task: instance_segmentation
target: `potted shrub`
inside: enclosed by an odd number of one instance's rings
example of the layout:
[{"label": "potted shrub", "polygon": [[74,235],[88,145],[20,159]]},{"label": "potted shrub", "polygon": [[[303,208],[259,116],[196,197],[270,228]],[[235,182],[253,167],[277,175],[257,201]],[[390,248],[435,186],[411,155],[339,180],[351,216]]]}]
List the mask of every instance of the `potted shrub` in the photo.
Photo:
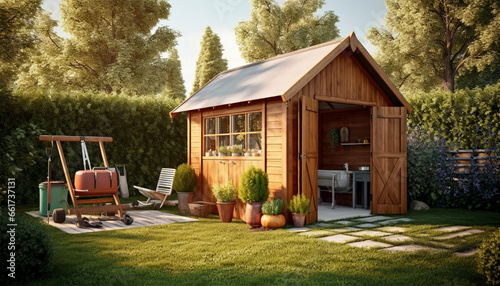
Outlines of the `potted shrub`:
[{"label": "potted shrub", "polygon": [[178,196],[178,207],[181,212],[188,212],[189,208],[188,204],[192,196],[192,192],[197,185],[197,178],[194,169],[189,165],[185,164],[181,164],[177,169],[174,176],[174,179],[172,188],[177,192]]},{"label": "potted shrub", "polygon": [[231,155],[234,156],[239,156],[243,153],[243,149],[242,145],[234,145],[231,149]]},{"label": "potted shrub", "polygon": [[305,216],[309,213],[310,203],[310,199],[309,199],[304,195],[295,195],[289,202],[287,208],[291,211],[294,224],[295,227],[303,227],[305,224]]},{"label": "potted shrub", "polygon": [[220,146],[219,149],[219,156],[225,156],[229,155],[230,152],[229,151],[227,147],[225,146]]},{"label": "potted shrub", "polygon": [[283,201],[279,197],[267,202],[262,205],[262,213],[261,222],[262,226],[267,228],[274,229],[280,228],[284,227],[286,223],[286,219],[282,212]]},{"label": "potted shrub", "polygon": [[244,153],[244,157],[245,156],[247,157],[252,156],[251,150],[250,149],[246,149],[248,150]]},{"label": "potted shrub", "polygon": [[268,176],[263,170],[252,165],[241,175],[239,188],[238,191],[238,197],[246,204],[245,215],[245,220],[248,225],[252,227],[259,227],[261,224],[261,213],[262,203],[267,200],[269,195],[268,182]]},{"label": "potted shrub", "polygon": [[224,222],[231,222],[233,217],[233,213],[235,204],[235,195],[237,190],[232,181],[231,180],[224,185],[216,184],[212,187],[212,191],[217,201],[217,207],[221,221]]}]

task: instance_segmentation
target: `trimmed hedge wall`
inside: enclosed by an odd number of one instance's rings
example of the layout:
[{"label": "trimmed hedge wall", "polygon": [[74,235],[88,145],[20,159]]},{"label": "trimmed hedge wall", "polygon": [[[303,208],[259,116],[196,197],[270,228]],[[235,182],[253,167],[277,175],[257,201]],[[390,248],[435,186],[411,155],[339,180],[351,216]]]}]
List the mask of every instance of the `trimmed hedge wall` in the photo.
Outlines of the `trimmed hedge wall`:
[{"label": "trimmed hedge wall", "polygon": [[[56,135],[99,136],[113,136],[113,143],[105,143],[108,160],[111,166],[115,164],[126,164],[129,189],[133,194],[133,184],[152,188],[156,186],[161,167],[176,167],[180,164],[186,162],[187,154],[187,128],[186,117],[183,113],[171,119],[168,113],[181,102],[157,97],[133,97],[125,95],[87,94],[64,94],[56,95],[34,94],[21,94],[13,96],[12,110],[6,111],[14,126],[21,126],[31,123],[43,129],[43,134]],[[22,140],[32,140],[34,147],[34,156],[35,164],[20,173],[17,190],[19,203],[34,202],[38,201],[38,184],[47,178],[47,157],[44,149],[50,146],[50,142],[39,142],[35,135]],[[65,142],[63,148],[71,175],[83,168],[80,144],[76,142]],[[53,167],[52,180],[64,180],[64,176],[55,144],[52,156]],[[86,143],[92,166],[102,166],[102,160],[97,143]],[[28,192],[32,195],[24,196],[18,192]]]},{"label": "trimmed hedge wall", "polygon": [[440,91],[435,91],[428,93],[419,93],[407,96],[409,102],[415,110],[410,114],[409,122],[409,130],[417,128],[425,131],[432,135],[437,135],[443,137],[448,143],[450,148],[455,149],[471,149],[474,147],[488,149],[494,142],[487,142],[488,132],[496,134],[500,131],[500,83],[492,86],[488,86],[483,89],[461,90],[452,93]]}]

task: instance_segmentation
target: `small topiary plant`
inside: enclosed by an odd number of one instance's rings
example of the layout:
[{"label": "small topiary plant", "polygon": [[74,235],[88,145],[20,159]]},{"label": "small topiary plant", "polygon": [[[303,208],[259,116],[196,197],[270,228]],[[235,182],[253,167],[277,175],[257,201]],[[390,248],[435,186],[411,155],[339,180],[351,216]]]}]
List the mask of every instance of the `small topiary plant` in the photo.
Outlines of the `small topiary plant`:
[{"label": "small topiary plant", "polygon": [[240,154],[243,153],[243,149],[242,145],[234,145],[231,149],[231,153],[236,153]]},{"label": "small topiary plant", "polygon": [[309,199],[304,195],[296,195],[292,197],[292,201],[291,199],[286,207],[293,213],[301,214],[302,215],[306,215],[309,213],[310,203],[310,199]]},{"label": "small topiary plant", "polygon": [[478,260],[478,272],[486,277],[486,283],[490,285],[500,285],[500,227],[492,236],[484,240],[481,245],[479,249],[477,258]]},{"label": "small topiary plant", "polygon": [[181,192],[192,192],[193,190],[197,185],[197,178],[194,169],[189,165],[185,164],[181,164],[177,169],[174,176],[173,187],[172,187],[174,191]]},{"label": "small topiary plant", "polygon": [[[36,219],[24,217],[22,214],[15,217],[17,226],[14,228],[8,226],[9,222],[7,213],[3,210],[0,214],[0,240],[2,244],[0,251],[0,257],[2,257],[0,264],[3,270],[0,279],[1,285],[8,285],[11,281],[21,282],[25,282],[47,274],[52,270],[53,246],[48,235],[46,228]],[[14,240],[10,239],[13,232],[15,235],[15,243],[8,244]],[[13,279],[7,275],[14,270]],[[13,252],[14,256],[11,256]]]},{"label": "small topiary plant", "polygon": [[262,206],[262,214],[267,215],[277,215],[282,213],[282,207],[283,203],[282,199],[278,198],[276,198],[272,200],[264,203]]},{"label": "small topiary plant", "polygon": [[233,202],[235,199],[235,195],[237,190],[232,181],[231,180],[227,183],[222,185],[220,184],[216,184],[212,187],[212,191],[217,200],[217,202],[222,203]]},{"label": "small topiary plant", "polygon": [[223,155],[228,155],[230,153],[227,147],[225,146],[220,146],[219,149],[219,153]]},{"label": "small topiary plant", "polygon": [[251,166],[241,175],[239,188],[238,193],[238,197],[245,203],[249,203],[262,202],[266,201],[269,195],[268,182],[268,177],[266,173],[260,168],[256,168],[255,166]]}]

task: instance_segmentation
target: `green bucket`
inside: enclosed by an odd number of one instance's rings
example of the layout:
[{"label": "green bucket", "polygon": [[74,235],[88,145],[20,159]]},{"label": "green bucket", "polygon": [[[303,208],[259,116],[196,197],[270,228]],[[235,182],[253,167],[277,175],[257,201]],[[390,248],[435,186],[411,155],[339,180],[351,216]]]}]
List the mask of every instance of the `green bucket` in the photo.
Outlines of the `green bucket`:
[{"label": "green bucket", "polygon": [[[68,192],[67,184],[63,181],[52,181],[51,184],[50,204],[51,202],[50,211],[52,215],[53,210],[58,208],[62,208],[67,212],[67,203],[66,203]],[[47,202],[48,182],[43,182],[39,184],[40,198],[40,206],[39,204],[40,211],[40,215],[47,216]]]}]

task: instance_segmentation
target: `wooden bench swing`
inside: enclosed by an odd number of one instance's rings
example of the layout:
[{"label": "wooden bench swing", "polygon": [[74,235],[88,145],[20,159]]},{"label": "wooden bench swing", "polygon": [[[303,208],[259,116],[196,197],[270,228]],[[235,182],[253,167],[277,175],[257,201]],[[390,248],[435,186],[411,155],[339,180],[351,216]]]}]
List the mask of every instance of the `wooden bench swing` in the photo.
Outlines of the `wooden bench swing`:
[{"label": "wooden bench swing", "polygon": [[[113,142],[112,137],[76,136],[40,135],[39,141],[49,141],[56,144],[67,184],[73,205],[71,209],[68,205],[68,215],[77,215],[77,227],[99,227],[99,225],[93,225],[89,223],[87,218],[82,218],[82,214],[101,213],[118,213],[119,219],[123,221],[126,225],[130,225],[134,220],[126,214],[125,210],[130,209],[130,205],[121,205],[118,195],[118,192],[116,171],[110,171],[108,162],[104,147],[104,142]],[[73,185],[62,147],[61,142],[94,142],[98,142],[102,158],[104,164],[104,168],[94,168],[94,170],[82,171],[78,171],[75,176],[75,185]],[[53,213],[53,221],[57,223],[61,223],[65,221],[66,214],[64,209],[55,209]],[[108,204],[114,201],[115,205]],[[81,205],[93,205],[84,207]]]}]

